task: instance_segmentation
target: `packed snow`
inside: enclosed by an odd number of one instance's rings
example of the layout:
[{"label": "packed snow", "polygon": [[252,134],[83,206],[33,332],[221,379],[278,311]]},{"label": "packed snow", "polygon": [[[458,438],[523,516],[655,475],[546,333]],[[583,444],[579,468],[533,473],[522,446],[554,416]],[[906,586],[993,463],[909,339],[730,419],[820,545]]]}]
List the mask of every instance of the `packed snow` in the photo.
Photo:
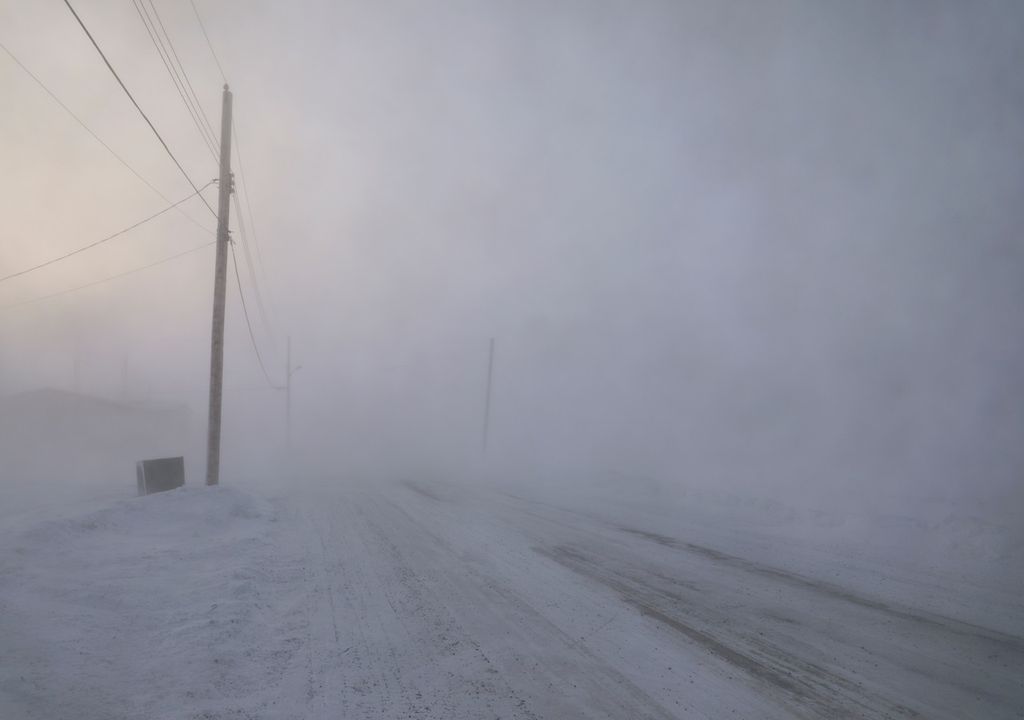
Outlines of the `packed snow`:
[{"label": "packed snow", "polygon": [[232,487],[189,487],[158,495],[67,506],[4,518],[0,540],[0,717],[13,719],[212,718],[899,718],[1019,718],[1024,704],[1024,604],[1005,576],[1000,584],[971,573],[923,567],[832,541],[828,545],[723,519],[729,514],[592,496],[579,502],[487,488],[417,480],[384,484],[326,482],[297,484],[287,496]]}]

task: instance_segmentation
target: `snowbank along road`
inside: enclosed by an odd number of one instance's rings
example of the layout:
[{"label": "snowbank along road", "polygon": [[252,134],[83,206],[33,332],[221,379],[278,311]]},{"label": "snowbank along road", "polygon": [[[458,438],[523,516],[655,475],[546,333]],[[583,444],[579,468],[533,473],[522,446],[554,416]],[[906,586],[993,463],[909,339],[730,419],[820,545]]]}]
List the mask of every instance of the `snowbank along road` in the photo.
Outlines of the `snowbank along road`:
[{"label": "snowbank along road", "polygon": [[[76,516],[2,529],[0,570],[0,717],[13,718],[1024,718],[1024,640],[1019,596],[988,591],[993,623],[938,612],[966,591],[930,574],[902,573],[897,587],[871,581],[863,566],[833,581],[835,566],[820,560],[820,572],[804,572],[737,551],[713,534],[667,535],[621,512],[586,513],[500,493],[416,481],[377,487],[329,483],[306,487],[287,499],[267,500],[230,488],[190,489],[117,503]],[[919,604],[905,602],[909,587],[929,599]]]}]

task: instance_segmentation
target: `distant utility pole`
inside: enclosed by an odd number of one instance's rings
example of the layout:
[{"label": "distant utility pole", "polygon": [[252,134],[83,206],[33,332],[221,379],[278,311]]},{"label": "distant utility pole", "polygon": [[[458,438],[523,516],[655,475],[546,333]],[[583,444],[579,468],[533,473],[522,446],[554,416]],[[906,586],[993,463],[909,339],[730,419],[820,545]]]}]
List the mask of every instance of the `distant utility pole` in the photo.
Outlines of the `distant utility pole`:
[{"label": "distant utility pole", "polygon": [[221,432],[224,332],[227,258],[229,238],[229,210],[233,181],[230,165],[232,95],[226,83],[223,88],[221,128],[221,143],[215,275],[212,325],[207,455],[206,485],[217,485],[219,480]]},{"label": "distant utility pole", "polygon": [[482,439],[482,449],[485,454],[488,445],[489,433],[491,398],[493,371],[495,348],[495,339],[492,337],[489,344],[489,353],[485,402]]},{"label": "distant utility pole", "polygon": [[291,338],[289,334],[287,338],[286,353],[286,383],[285,387],[286,413],[286,449],[291,450],[291,392],[292,376],[300,370],[303,366],[292,367],[291,362]]},{"label": "distant utility pole", "polygon": [[81,336],[76,332],[74,340],[73,355],[73,390],[77,393],[81,393],[81,378],[82,372],[81,365],[82,361],[81,356]]},{"label": "distant utility pole", "polygon": [[73,381],[74,391],[77,393],[81,392],[81,361],[79,344],[77,338],[76,340],[73,358]]}]

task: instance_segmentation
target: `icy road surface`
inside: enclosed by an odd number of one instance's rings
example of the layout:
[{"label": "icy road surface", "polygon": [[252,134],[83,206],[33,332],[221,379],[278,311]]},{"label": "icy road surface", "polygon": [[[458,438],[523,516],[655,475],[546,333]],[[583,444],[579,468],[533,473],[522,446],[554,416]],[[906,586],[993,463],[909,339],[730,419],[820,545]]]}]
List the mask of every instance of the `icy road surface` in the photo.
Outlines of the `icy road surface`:
[{"label": "icy road surface", "polygon": [[8,522],[0,530],[0,714],[1,718],[225,718],[505,718],[1024,718],[1024,644],[1020,595],[929,572],[902,570],[791,543],[749,541],[709,525],[666,529],[620,509],[568,508],[489,490],[467,491],[437,483],[407,482],[380,487],[333,485],[302,489],[288,499],[268,500],[230,487],[194,488],[111,504],[57,519]]}]

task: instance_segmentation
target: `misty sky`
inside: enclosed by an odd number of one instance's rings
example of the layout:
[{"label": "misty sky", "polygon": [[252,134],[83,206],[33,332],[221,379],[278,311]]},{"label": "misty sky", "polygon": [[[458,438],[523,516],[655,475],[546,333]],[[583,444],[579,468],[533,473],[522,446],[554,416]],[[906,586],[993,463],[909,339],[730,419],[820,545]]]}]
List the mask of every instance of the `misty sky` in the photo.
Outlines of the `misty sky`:
[{"label": "misty sky", "polygon": [[[1024,9],[1016,2],[259,2],[196,0],[235,95],[235,117],[263,265],[259,275],[274,333],[250,310],[272,376],[283,381],[284,336],[294,337],[297,444],[309,459],[336,452],[355,466],[452,473],[478,462],[488,337],[497,338],[490,462],[509,473],[542,477],[655,477],[668,484],[772,490],[798,488],[886,496],[911,490],[1000,494],[1019,484],[1024,461],[1024,244]],[[44,302],[12,308],[6,306],[105,277],[209,242],[210,236],[174,212],[96,250],[0,286],[0,393],[50,385],[134,400],[190,403],[204,423],[214,251],[211,247],[155,269]],[[167,204],[114,159],[0,51],[0,276],[48,259],[132,224]],[[62,3],[0,0],[0,40],[103,139],[173,201],[191,192]],[[217,173],[130,1],[80,0],[75,7],[193,179],[202,186]],[[225,474],[280,442],[282,397],[266,387],[249,343],[233,278],[229,280],[225,415]],[[187,2],[156,1],[164,22],[210,118],[218,125],[221,79]],[[182,208],[209,229],[214,218],[194,199]]]}]

